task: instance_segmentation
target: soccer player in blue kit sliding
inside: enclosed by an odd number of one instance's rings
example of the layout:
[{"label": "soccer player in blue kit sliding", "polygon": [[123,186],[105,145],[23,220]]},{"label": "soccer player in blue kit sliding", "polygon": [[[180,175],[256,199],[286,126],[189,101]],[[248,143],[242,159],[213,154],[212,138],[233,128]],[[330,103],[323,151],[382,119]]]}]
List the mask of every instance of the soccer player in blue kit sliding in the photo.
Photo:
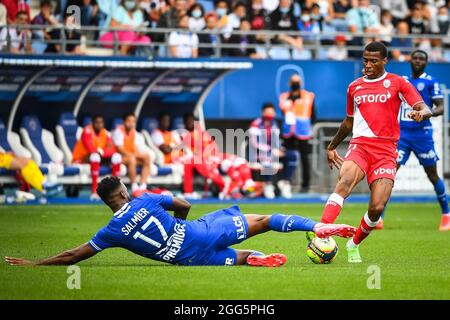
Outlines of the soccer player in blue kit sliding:
[{"label": "soccer player in blue kit sliding", "polygon": [[[440,231],[450,231],[450,214],[444,181],[438,176],[436,163],[439,159],[434,148],[433,133],[433,128],[430,120],[425,120],[421,122],[415,122],[406,115],[412,110],[408,105],[402,104],[400,116],[400,126],[401,132],[398,147],[397,170],[408,161],[411,151],[415,154],[433,186],[439,203],[441,208],[441,222],[439,228]],[[411,63],[412,75],[406,78],[416,89],[419,92],[427,106],[435,106],[432,110],[432,117],[442,116],[444,112],[444,98],[438,81],[433,77],[425,72],[428,61],[428,55],[425,51],[419,50],[415,50],[411,55]],[[377,229],[383,229],[383,221],[381,218],[377,225]]]},{"label": "soccer player in blue kit sliding", "polygon": [[[190,204],[185,200],[170,196],[146,194],[132,200],[124,184],[116,177],[108,177],[101,180],[96,192],[115,214],[109,223],[104,227],[88,242],[76,248],[65,251],[53,257],[37,261],[30,261],[17,258],[5,257],[6,262],[12,265],[70,265],[89,258],[107,248],[120,247],[147,258],[179,265],[244,265],[274,267],[282,266],[286,261],[286,256],[279,254],[266,255],[252,250],[237,250],[230,247],[251,237],[271,230],[279,232],[304,231],[314,231],[319,238],[327,238],[331,236],[352,237],[357,229],[347,225],[318,223],[307,218],[294,215],[275,214],[271,215],[244,215],[237,206],[219,210],[206,215],[195,221],[185,221],[190,209]],[[170,215],[167,211],[173,211],[174,215]]]}]

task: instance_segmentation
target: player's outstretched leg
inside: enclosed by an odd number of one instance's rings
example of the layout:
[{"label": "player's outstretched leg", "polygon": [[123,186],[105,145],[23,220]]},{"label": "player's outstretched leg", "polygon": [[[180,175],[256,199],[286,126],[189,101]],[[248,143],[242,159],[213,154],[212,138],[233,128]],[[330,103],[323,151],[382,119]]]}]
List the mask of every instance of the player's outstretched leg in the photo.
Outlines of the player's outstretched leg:
[{"label": "player's outstretched leg", "polygon": [[374,181],[371,185],[371,194],[368,212],[366,212],[361,221],[359,228],[353,238],[349,240],[347,244],[348,262],[353,263],[361,263],[362,261],[359,251],[359,245],[371,232],[375,227],[390,197],[393,185],[393,181],[386,178],[382,178]]},{"label": "player's outstretched leg", "polygon": [[351,161],[344,161],[344,162],[340,170],[340,175],[339,180],[335,188],[333,193],[329,197],[324,209],[321,220],[322,223],[334,223],[341,211],[343,207],[345,199],[350,195],[356,185],[365,177],[365,173],[361,169],[355,162]]},{"label": "player's outstretched leg", "polygon": [[440,231],[450,231],[450,213],[446,191],[445,184],[443,180],[438,177],[436,165],[433,166],[427,167],[424,168],[427,175],[431,183],[433,184],[437,199],[440,205],[442,214],[441,218],[441,222],[439,228]]},{"label": "player's outstretched leg", "polygon": [[251,250],[236,250],[237,258],[236,265],[245,265],[259,267],[279,267],[285,264],[288,258],[283,254],[279,253],[274,253],[266,255],[260,252]]},{"label": "player's outstretched leg", "polygon": [[248,237],[269,231],[285,232],[300,231],[310,231],[315,232],[318,237],[323,238],[327,238],[331,236],[338,236],[348,238],[352,236],[356,233],[356,228],[343,224],[329,224],[319,223],[308,218],[294,215],[277,214],[270,215],[245,215],[248,225]]}]

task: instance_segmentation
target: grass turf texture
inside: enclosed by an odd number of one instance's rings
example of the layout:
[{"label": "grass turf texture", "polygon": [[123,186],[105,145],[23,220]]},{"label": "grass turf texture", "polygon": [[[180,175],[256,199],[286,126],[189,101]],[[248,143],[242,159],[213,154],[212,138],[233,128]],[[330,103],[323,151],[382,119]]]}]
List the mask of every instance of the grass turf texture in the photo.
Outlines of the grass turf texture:
[{"label": "grass turf texture", "polygon": [[[266,252],[281,252],[287,254],[288,263],[280,268],[222,267],[185,267],[168,265],[143,258],[121,249],[109,249],[84,262],[79,263],[81,270],[81,290],[70,290],[65,286],[69,275],[66,267],[12,267],[1,261],[0,266],[0,299],[450,299],[450,279],[449,275],[450,257],[450,232],[444,233],[438,232],[439,212],[437,204],[390,204],[385,223],[385,231],[375,231],[361,246],[363,264],[351,265],[346,262],[345,240],[336,238],[341,251],[331,265],[314,265],[305,255],[307,243],[303,232],[285,234],[272,232],[248,240],[235,248],[248,248]],[[9,256],[37,259],[49,256],[86,242],[101,227],[107,223],[112,214],[103,206],[41,206],[12,207],[2,206],[0,210],[0,257]],[[241,205],[243,213],[271,213],[276,212],[298,214],[318,219],[322,210],[322,205]],[[338,221],[358,226],[366,205],[348,204]],[[381,269],[381,290],[371,290],[367,289],[368,268],[373,264]],[[216,205],[194,205],[189,219],[197,218],[221,207]]]}]

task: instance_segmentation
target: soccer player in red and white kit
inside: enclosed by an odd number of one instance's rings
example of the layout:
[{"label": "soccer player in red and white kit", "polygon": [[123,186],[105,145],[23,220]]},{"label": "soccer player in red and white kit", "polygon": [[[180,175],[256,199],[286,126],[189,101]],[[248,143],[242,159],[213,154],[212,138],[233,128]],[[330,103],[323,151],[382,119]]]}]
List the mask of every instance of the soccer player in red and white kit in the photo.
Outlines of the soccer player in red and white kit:
[{"label": "soccer player in red and white kit", "polygon": [[[414,87],[405,79],[397,75],[385,71],[385,66],[387,62],[387,48],[380,42],[371,42],[365,47],[363,58],[365,76],[359,78],[350,84],[347,91],[347,115],[327,149],[327,157],[330,168],[340,169],[339,180],[334,190],[327,202],[320,222],[327,223],[334,223],[341,210],[345,200],[350,194],[356,185],[366,177],[370,190],[370,198],[368,208],[354,237],[347,242],[348,259],[349,263],[358,263],[362,262],[359,252],[359,245],[370,233],[374,229],[391,194],[396,173],[397,144],[400,134],[398,116],[402,100],[406,101],[413,108],[408,117],[418,122],[430,118],[432,114]],[[336,150],[338,146],[347,136],[350,132],[354,132],[344,159],[340,157]]]}]

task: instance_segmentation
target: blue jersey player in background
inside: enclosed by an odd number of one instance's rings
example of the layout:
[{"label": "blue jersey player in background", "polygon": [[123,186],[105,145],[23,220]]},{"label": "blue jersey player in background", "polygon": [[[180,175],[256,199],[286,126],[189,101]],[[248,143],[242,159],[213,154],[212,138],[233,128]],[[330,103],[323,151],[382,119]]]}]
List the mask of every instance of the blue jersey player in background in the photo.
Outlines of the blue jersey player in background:
[{"label": "blue jersey player in background", "polygon": [[[107,177],[101,181],[96,192],[114,214],[109,224],[104,227],[88,242],[76,248],[65,251],[53,257],[38,261],[31,261],[17,258],[5,257],[6,262],[12,265],[70,265],[89,258],[101,251],[109,248],[120,247],[147,258],[179,265],[243,265],[277,267],[286,263],[286,257],[282,254],[273,254],[267,255],[251,250],[237,250],[229,247],[251,237],[271,230],[280,232],[301,231],[314,231],[318,237],[325,238],[332,236],[352,237],[355,233],[357,228],[346,225],[322,224],[300,216],[279,214],[269,215],[245,215],[235,206],[208,214],[195,221],[185,221],[190,209],[190,204],[185,200],[163,195],[146,194],[132,200],[124,184],[116,177]],[[173,211],[172,217],[167,211]]]},{"label": "blue jersey player in background", "polygon": [[[439,159],[434,146],[432,124],[430,120],[425,120],[421,122],[415,122],[406,115],[412,110],[405,102],[402,106],[400,117],[400,126],[401,132],[397,150],[398,148],[397,170],[408,161],[411,152],[414,152],[420,163],[423,167],[430,181],[433,184],[442,213],[439,231],[450,231],[450,214],[444,181],[438,176],[436,163]],[[426,105],[430,107],[434,117],[442,115],[444,111],[444,101],[439,82],[433,77],[424,72],[428,62],[428,56],[426,52],[421,50],[417,50],[411,53],[411,62],[412,76],[404,77],[410,81],[421,95]],[[383,229],[383,222],[381,219],[376,229]]]}]

